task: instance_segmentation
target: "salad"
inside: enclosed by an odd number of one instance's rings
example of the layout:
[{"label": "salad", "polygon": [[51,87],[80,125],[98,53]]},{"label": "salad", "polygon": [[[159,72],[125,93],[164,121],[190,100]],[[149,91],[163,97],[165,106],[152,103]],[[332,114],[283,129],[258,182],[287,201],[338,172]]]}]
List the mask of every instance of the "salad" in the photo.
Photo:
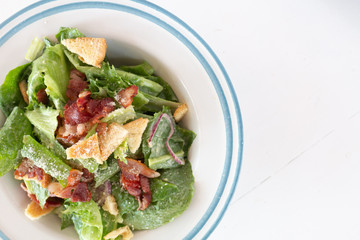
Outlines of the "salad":
[{"label": "salad", "polygon": [[189,206],[194,190],[194,179],[190,163],[187,158],[189,149],[195,138],[195,133],[178,125],[188,110],[186,104],[180,103],[170,85],[159,76],[154,75],[154,69],[146,62],[133,66],[113,66],[106,57],[106,39],[86,37],[77,29],[62,27],[56,35],[57,42],[46,38],[33,40],[25,57],[29,62],[10,71],[0,89],[0,108],[7,118],[5,123],[0,130],[0,176],[11,172],[29,198],[29,204],[24,213],[33,220],[50,213],[57,214],[61,219],[61,230],[73,225],[81,240],[114,239],[132,239],[134,230],[153,229],[168,223],[181,214]]}]

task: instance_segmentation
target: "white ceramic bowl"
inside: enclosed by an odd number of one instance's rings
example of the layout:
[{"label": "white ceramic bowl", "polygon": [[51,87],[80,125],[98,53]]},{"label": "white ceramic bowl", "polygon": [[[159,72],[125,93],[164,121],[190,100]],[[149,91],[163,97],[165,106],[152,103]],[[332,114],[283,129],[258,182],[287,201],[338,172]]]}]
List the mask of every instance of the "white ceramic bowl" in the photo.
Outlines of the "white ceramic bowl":
[{"label": "white ceramic bowl", "polygon": [[[108,57],[118,62],[138,62],[145,59],[155,68],[156,72],[170,83],[182,102],[186,102],[189,107],[189,112],[184,120],[184,125],[197,133],[197,137],[191,149],[189,158],[192,164],[195,178],[195,195],[189,208],[171,223],[154,230],[135,232],[135,239],[194,239],[207,238],[216,227],[223,215],[231,198],[239,176],[242,150],[242,126],[239,106],[230,80],[223,66],[212,50],[197,33],[175,16],[160,7],[144,1],[66,1],[41,1],[23,9],[0,25],[0,53],[3,57],[0,61],[0,79],[4,79],[8,71],[25,62],[24,57],[28,47],[34,37],[53,37],[61,26],[76,27],[86,35],[96,37],[105,37],[108,42]],[[60,232],[60,220],[55,216],[47,216],[33,222],[23,215],[29,200],[9,173],[8,174],[0,179],[0,201],[1,215],[0,222],[1,236],[5,239],[79,239],[72,228]]]}]

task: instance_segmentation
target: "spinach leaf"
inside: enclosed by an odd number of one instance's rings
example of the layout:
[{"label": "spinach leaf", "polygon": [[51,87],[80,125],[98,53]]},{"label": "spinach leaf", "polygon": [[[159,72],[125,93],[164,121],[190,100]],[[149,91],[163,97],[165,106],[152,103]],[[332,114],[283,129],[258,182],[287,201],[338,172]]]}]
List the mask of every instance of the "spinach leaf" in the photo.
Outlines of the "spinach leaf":
[{"label": "spinach leaf", "polygon": [[19,106],[20,108],[24,108],[27,105],[24,100],[19,88],[19,82],[26,78],[24,78],[25,73],[31,69],[31,67],[30,63],[29,63],[18,67],[10,71],[7,75],[4,82],[0,87],[0,107],[3,112],[6,116],[9,116],[12,111],[14,107]]},{"label": "spinach leaf", "polygon": [[124,220],[124,224],[128,225],[136,230],[153,229],[161,226],[169,222],[186,210],[189,205],[193,195],[194,189],[194,179],[190,163],[187,161],[185,165],[176,168],[160,170],[161,175],[160,180],[166,183],[172,184],[173,186],[169,185],[169,188],[165,191],[156,193],[156,191],[162,191],[157,188],[163,185],[151,180],[151,188],[155,193],[156,201],[151,203],[148,208],[143,211],[137,211],[138,203],[133,196],[129,195],[127,191],[123,190],[119,182],[113,182],[112,193],[117,201],[120,213]]},{"label": "spinach leaf", "polygon": [[152,179],[151,182],[150,186],[152,197],[151,201],[154,202],[163,201],[169,196],[178,191],[178,187],[174,184],[155,178],[156,179]]},{"label": "spinach leaf", "polygon": [[14,169],[19,163],[21,159],[20,155],[20,151],[23,146],[23,139],[24,135],[32,134],[32,127],[30,122],[25,116],[23,111],[19,108],[15,107],[8,118],[3,126],[0,131],[0,176],[2,176],[12,169]]},{"label": "spinach leaf", "polygon": [[166,145],[167,139],[171,131],[171,127],[168,121],[164,118],[161,119],[158,125],[155,133],[152,139],[152,146],[150,147],[148,143],[148,140],[152,133],[155,123],[159,120],[160,116],[164,113],[170,116],[172,123],[174,127],[174,132],[172,136],[169,140],[169,145],[174,152],[178,157],[183,159],[187,156],[187,152],[191,144],[195,137],[195,134],[191,131],[182,129],[176,125],[174,120],[171,116],[171,112],[169,108],[164,107],[162,111],[154,114],[154,119],[149,123],[147,128],[144,133],[142,145],[142,150],[145,158],[145,162],[150,168],[155,169],[160,169],[178,167],[179,165],[172,157],[168,151]]}]

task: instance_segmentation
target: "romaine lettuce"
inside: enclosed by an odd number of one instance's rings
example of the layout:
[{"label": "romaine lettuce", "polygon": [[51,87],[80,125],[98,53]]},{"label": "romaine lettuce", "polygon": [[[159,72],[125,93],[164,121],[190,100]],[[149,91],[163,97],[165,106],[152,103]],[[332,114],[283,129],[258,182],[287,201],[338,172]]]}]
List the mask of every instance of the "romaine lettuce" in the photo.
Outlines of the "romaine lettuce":
[{"label": "romaine lettuce", "polygon": [[24,100],[19,88],[19,82],[25,79],[26,73],[31,70],[31,64],[29,63],[18,67],[10,71],[7,75],[4,82],[0,87],[0,107],[3,112],[8,117],[12,111],[14,107],[19,106],[17,107],[23,108],[27,105]]},{"label": "romaine lettuce", "polygon": [[12,169],[14,169],[19,163],[21,159],[20,151],[23,146],[23,139],[24,135],[32,134],[32,126],[28,119],[25,116],[23,111],[19,108],[15,107],[8,118],[3,126],[0,131],[0,176],[5,174]]},{"label": "romaine lettuce", "polygon": [[66,209],[62,213],[64,216],[65,220],[68,220],[70,215],[74,225],[75,229],[79,235],[81,240],[102,240],[103,228],[102,219],[98,205],[92,200],[88,202],[74,202],[66,201],[64,205]]},{"label": "romaine lettuce", "polygon": [[55,135],[54,135],[58,125],[58,121],[57,118],[60,112],[60,110],[56,110],[50,107],[47,107],[41,104],[40,105],[40,106],[32,110],[28,110],[25,112],[25,116],[29,119],[33,126],[34,126],[44,134],[50,139],[55,138]]},{"label": "romaine lettuce", "polygon": [[29,135],[25,135],[23,139],[24,146],[21,150],[22,157],[26,157],[32,160],[36,166],[42,168],[45,172],[58,180],[60,184],[64,187],[67,185],[67,177],[69,176],[71,168],[44,146],[39,143]]},{"label": "romaine lettuce", "polygon": [[50,99],[57,109],[62,110],[67,101],[66,90],[68,84],[69,78],[69,70],[68,63],[65,57],[64,52],[64,46],[60,44],[54,45],[56,46],[47,47],[42,55],[32,63],[32,72],[28,79],[28,88],[27,92],[29,97],[29,108],[31,109],[40,103],[38,103],[36,93],[41,89],[46,88],[46,92]]},{"label": "romaine lettuce", "polygon": [[57,40],[60,42],[65,39],[81,37],[84,37],[84,33],[83,35],[77,28],[61,27],[59,31],[56,35]]},{"label": "romaine lettuce", "polygon": [[[185,165],[175,168],[162,170],[160,171],[161,175],[158,180],[151,179],[150,187],[155,198],[149,206],[148,208],[143,211],[137,210],[138,206],[138,202],[127,191],[123,190],[119,182],[113,182],[112,193],[117,201],[120,213],[124,220],[124,224],[128,225],[136,230],[153,229],[161,226],[171,221],[182,213],[189,205],[193,195],[194,189],[194,180],[190,163],[187,161]],[[170,184],[164,189],[158,189],[160,187],[167,183]]]},{"label": "romaine lettuce", "polygon": [[50,195],[49,191],[45,188],[44,188],[39,184],[33,180],[24,180],[25,186],[26,184],[27,189],[31,194],[35,194],[36,198],[39,202],[39,205],[43,208],[46,202],[46,201]]}]

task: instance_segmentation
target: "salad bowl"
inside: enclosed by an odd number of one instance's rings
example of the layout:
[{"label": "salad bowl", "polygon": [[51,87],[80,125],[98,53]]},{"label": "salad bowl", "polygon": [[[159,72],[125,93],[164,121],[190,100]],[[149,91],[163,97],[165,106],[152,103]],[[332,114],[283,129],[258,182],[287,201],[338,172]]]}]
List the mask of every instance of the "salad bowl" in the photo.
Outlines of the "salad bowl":
[{"label": "salad bowl", "polygon": [[[52,37],[62,26],[79,28],[86,36],[106,38],[108,47],[107,56],[113,64],[134,64],[146,61],[154,67],[156,74],[164,79],[170,84],[181,101],[188,105],[189,110],[182,122],[183,126],[194,131],[197,135],[189,153],[189,161],[191,162],[195,179],[195,191],[193,199],[189,207],[183,214],[167,224],[154,230],[136,231],[134,239],[173,239],[203,239],[209,237],[223,217],[235,189],[240,173],[243,140],[240,108],[230,79],[223,65],[211,48],[192,28],[180,19],[164,9],[147,1],[39,1],[21,10],[0,24],[0,53],[8,58],[0,60],[0,82],[4,80],[8,71],[26,62],[24,56],[33,38]],[[23,213],[29,201],[10,172],[0,179],[0,199],[2,215],[0,219],[0,236],[4,239],[24,239],[33,236],[37,239],[78,239],[75,232],[71,227],[61,231],[59,218],[53,214],[32,222]],[[2,124],[6,119],[2,114],[0,118]]]}]

